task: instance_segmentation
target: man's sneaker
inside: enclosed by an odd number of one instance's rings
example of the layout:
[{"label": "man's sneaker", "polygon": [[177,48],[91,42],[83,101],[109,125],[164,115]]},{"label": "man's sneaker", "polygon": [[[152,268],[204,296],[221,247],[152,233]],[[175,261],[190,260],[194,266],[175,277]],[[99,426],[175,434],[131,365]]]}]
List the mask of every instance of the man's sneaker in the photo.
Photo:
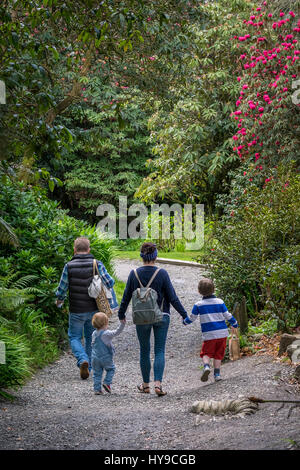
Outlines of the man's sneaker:
[{"label": "man's sneaker", "polygon": [[80,368],[80,373],[81,379],[85,380],[86,379],[89,377],[89,363],[86,361],[85,361],[81,363]]},{"label": "man's sneaker", "polygon": [[210,368],[209,366],[205,366],[201,377],[201,381],[206,382],[208,379],[208,377],[210,373]]},{"label": "man's sneaker", "polygon": [[103,388],[104,388],[106,392],[111,393],[111,389],[110,385],[103,383]]},{"label": "man's sneaker", "polygon": [[103,395],[103,394],[102,390],[98,390],[100,391],[95,391],[94,394],[97,395]]},{"label": "man's sneaker", "polygon": [[222,379],[220,375],[221,374],[216,374],[218,375],[214,375],[214,378],[215,382],[221,381]]}]

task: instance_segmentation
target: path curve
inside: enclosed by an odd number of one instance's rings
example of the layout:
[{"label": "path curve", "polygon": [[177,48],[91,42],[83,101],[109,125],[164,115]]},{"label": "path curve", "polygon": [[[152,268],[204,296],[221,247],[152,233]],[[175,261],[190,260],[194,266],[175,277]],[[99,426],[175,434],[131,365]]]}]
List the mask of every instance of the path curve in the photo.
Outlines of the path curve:
[{"label": "path curve", "polygon": [[[180,315],[172,309],[166,353],[166,363],[164,387],[169,393],[164,397],[157,397],[151,389],[151,395],[142,395],[137,392],[136,386],[141,380],[139,369],[139,352],[135,329],[129,312],[125,332],[115,339],[116,355],[115,360],[117,369],[114,379],[112,395],[97,396],[93,394],[92,379],[81,381],[73,356],[68,352],[64,353],[59,360],[40,371],[17,394],[17,399],[12,403],[0,401],[0,449],[72,449],[89,450],[146,449],[157,450],[284,449],[291,448],[296,441],[300,447],[300,407],[291,410],[291,406],[270,403],[262,404],[255,414],[242,418],[232,418],[201,416],[199,425],[195,425],[195,415],[189,412],[189,408],[195,400],[232,398],[254,395],[262,398],[299,399],[294,387],[287,383],[295,369],[286,364],[275,362],[271,356],[251,356],[222,366],[223,381],[215,383],[211,380],[206,383],[200,381],[200,361],[199,354],[201,343],[198,323],[183,328]],[[195,301],[199,277],[204,274],[202,269],[163,264],[162,268],[167,269],[176,291],[183,304],[190,310]],[[141,263],[131,260],[117,260],[116,275],[125,282],[131,269]],[[118,323],[115,317],[112,327]]]}]

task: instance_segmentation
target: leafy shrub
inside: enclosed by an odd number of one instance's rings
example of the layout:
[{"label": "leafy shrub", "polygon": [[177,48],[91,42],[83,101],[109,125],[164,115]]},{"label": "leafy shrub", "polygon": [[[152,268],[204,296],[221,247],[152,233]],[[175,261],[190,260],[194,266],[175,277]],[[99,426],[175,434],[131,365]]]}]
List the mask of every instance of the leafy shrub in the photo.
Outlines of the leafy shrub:
[{"label": "leafy shrub", "polygon": [[29,356],[30,352],[28,345],[23,335],[17,335],[2,322],[0,322],[0,341],[4,342],[6,347],[5,364],[0,364],[0,395],[6,397],[10,396],[2,389],[10,388],[17,389],[30,374]]},{"label": "leafy shrub", "polygon": [[147,162],[150,173],[137,190],[135,195],[147,203],[164,200],[204,203],[210,213],[213,208],[216,195],[223,192],[224,184],[229,170],[239,165],[239,160],[232,150],[232,135],[235,128],[234,123],[230,118],[230,113],[234,111],[239,89],[235,76],[238,69],[239,46],[232,41],[233,36],[241,34],[244,28],[243,20],[247,17],[253,2],[241,0],[231,2],[220,0],[216,2],[199,2],[198,21],[188,27],[189,41],[182,65],[184,73],[174,88],[174,95],[178,98],[171,110],[160,109],[149,118],[150,139],[155,157]]},{"label": "leafy shrub", "polygon": [[293,167],[288,169],[279,167],[277,177],[267,182],[262,190],[256,187],[252,187],[241,197],[239,206],[230,218],[224,217],[216,229],[216,236],[218,243],[205,260],[214,266],[213,275],[216,281],[219,295],[224,297],[230,308],[245,295],[248,309],[252,317],[257,312],[266,308],[270,315],[277,318],[280,328],[286,329],[291,326],[299,323],[299,287],[300,283],[299,264],[300,205],[298,196],[300,188],[300,176],[293,173]]},{"label": "leafy shrub", "polygon": [[113,274],[112,258],[113,256],[112,241],[100,237],[95,228],[82,221],[78,221],[68,216],[66,212],[59,209],[56,202],[48,200],[41,188],[28,188],[22,183],[13,183],[7,180],[0,188],[0,199],[1,215],[19,240],[17,245],[0,244],[0,307],[2,316],[0,316],[0,340],[6,344],[6,364],[0,364],[0,394],[5,397],[11,397],[4,389],[17,388],[37,368],[43,366],[57,358],[61,347],[66,344],[68,319],[65,306],[61,311],[55,305],[55,293],[64,264],[72,257],[74,239],[80,236],[87,236],[91,243],[91,251],[99,260],[103,261],[109,272]]},{"label": "leafy shrub", "polygon": [[87,236],[91,243],[91,251],[98,259],[102,261],[110,273],[113,274],[112,260],[113,256],[113,241],[100,236],[95,227],[89,226],[86,222],[77,220],[68,216],[66,212],[58,208],[58,202],[48,200],[43,190],[37,187],[27,188],[24,183],[13,183],[8,181],[0,189],[0,197],[1,215],[14,229],[20,244],[20,249],[0,245],[0,276],[4,276],[9,272],[16,272],[20,276],[37,276],[34,305],[42,310],[47,322],[53,325],[58,325],[61,331],[66,324],[67,316],[62,317],[62,313],[54,304],[54,296],[64,264],[71,259],[73,252],[73,241],[79,236]]},{"label": "leafy shrub", "polygon": [[254,179],[259,183],[260,179],[269,179],[269,169],[284,161],[289,163],[298,153],[299,141],[296,130],[299,126],[299,104],[292,99],[294,81],[297,77],[298,69],[299,51],[297,47],[297,34],[300,30],[297,15],[297,8],[293,12],[292,2],[282,2],[278,12],[278,2],[265,2],[250,13],[249,21],[245,21],[243,34],[234,37],[240,51],[238,77],[240,85],[240,95],[236,103],[237,110],[232,114],[237,123],[236,134],[232,137],[236,145],[234,149],[242,161],[247,160],[250,166],[244,177]]},{"label": "leafy shrub", "polygon": [[129,239],[119,240],[121,239],[116,239],[115,242],[116,249],[117,249],[121,251],[134,251],[139,250],[141,246],[144,241],[143,239],[133,239],[127,238]]},{"label": "leafy shrub", "polygon": [[[85,94],[93,102],[85,105],[79,104],[71,108],[68,115],[64,114],[64,122],[75,136],[75,140],[71,148],[60,161],[58,165],[47,153],[42,161],[42,165],[50,166],[51,171],[64,180],[64,186],[55,190],[56,197],[64,200],[71,210],[71,214],[79,218],[93,222],[97,221],[96,210],[99,205],[105,203],[113,204],[118,213],[119,196],[127,196],[129,205],[134,202],[133,195],[143,178],[147,173],[145,162],[151,155],[148,141],[147,118],[153,110],[150,104],[145,104],[145,97],[137,88],[123,89],[113,83],[107,83],[107,77],[100,77],[98,73],[96,77],[90,77]],[[123,126],[116,118],[116,110],[106,103],[122,101]],[[147,94],[147,103],[149,98]]]},{"label": "leafy shrub", "polygon": [[29,306],[26,306],[16,313],[15,331],[25,335],[30,349],[30,361],[32,367],[39,368],[56,359],[59,354],[58,332],[52,327],[46,324],[45,320],[43,320],[43,312],[40,310],[36,310]]},{"label": "leafy shrub", "polygon": [[31,284],[39,278],[32,275],[22,277],[22,278],[15,280],[19,273],[10,272],[5,276],[0,276],[0,307],[1,311],[6,313],[12,311],[16,309],[27,301],[33,298],[32,294],[38,292],[35,288],[30,287],[30,283]]},{"label": "leafy shrub", "polygon": [[0,316],[0,341],[5,342],[6,352],[6,359],[5,364],[0,364],[0,395],[7,397],[11,397],[2,389],[15,389],[24,383],[25,379],[29,377],[34,370],[40,368],[53,361],[59,356],[58,334],[56,330],[48,325],[42,319],[42,312],[34,310],[31,306],[21,306],[17,311],[12,314],[12,319],[9,320]]},{"label": "leafy shrub", "polygon": [[272,335],[276,333],[277,329],[277,323],[276,319],[270,319],[270,320],[259,322],[259,324],[255,325],[250,322],[249,321],[248,330],[248,335],[259,334],[268,335]]},{"label": "leafy shrub", "polygon": [[32,275],[24,276],[17,280],[18,273],[9,272],[6,276],[0,278],[0,305],[2,316],[0,316],[0,341],[5,342],[6,352],[6,363],[1,365],[0,370],[0,395],[11,399],[11,395],[4,391],[3,388],[16,388],[21,385],[33,370],[46,364],[54,360],[59,355],[59,346],[58,335],[54,328],[47,325],[43,319],[44,313],[40,310],[35,310],[33,306],[28,305],[28,302],[34,301],[35,295],[39,291],[29,285],[37,281],[38,277]]},{"label": "leafy shrub", "polygon": [[278,320],[278,326],[286,330],[286,325],[291,327],[296,326],[300,326],[300,310],[299,305],[300,283],[300,245],[287,248],[283,253],[281,257],[266,264],[262,269],[263,291],[266,301],[265,308],[267,312]]}]

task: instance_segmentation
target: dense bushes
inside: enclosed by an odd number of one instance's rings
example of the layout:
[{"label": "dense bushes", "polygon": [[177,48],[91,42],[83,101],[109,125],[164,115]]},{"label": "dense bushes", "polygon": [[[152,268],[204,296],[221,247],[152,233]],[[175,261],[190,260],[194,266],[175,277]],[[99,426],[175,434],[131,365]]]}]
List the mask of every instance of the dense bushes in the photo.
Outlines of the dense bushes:
[{"label": "dense bushes", "polygon": [[221,0],[217,2],[199,2],[199,20],[189,26],[190,42],[182,61],[185,68],[181,78],[176,85],[176,101],[170,111],[157,108],[149,120],[150,136],[154,157],[148,163],[150,173],[143,181],[135,195],[147,203],[155,201],[204,203],[207,214],[213,212],[217,194],[223,193],[230,169],[235,168],[239,165],[239,158],[232,150],[232,138],[235,128],[234,122],[230,118],[230,113],[234,111],[239,89],[239,85],[235,78],[238,69],[239,47],[232,40],[233,35],[242,33],[244,27],[243,22],[251,8],[251,2],[244,0],[231,1]]},{"label": "dense bushes", "polygon": [[[86,220],[92,223],[96,222],[96,210],[99,205],[105,203],[113,204],[117,208],[119,204],[119,197],[127,195],[129,205],[133,203],[133,196],[142,179],[147,173],[145,165],[146,161],[150,156],[150,148],[148,142],[147,120],[152,110],[150,105],[145,104],[145,97],[138,90],[130,88],[125,90],[120,87],[119,83],[111,85],[109,77],[99,79],[91,79],[84,92],[88,100],[83,106],[79,104],[71,108],[69,114],[63,119],[76,138],[72,147],[60,161],[56,162],[49,158],[48,154],[40,161],[41,165],[47,167],[54,174],[64,181],[64,186],[54,190],[54,197],[62,200],[65,206],[70,208],[71,214],[78,218]],[[119,122],[115,116],[115,110],[108,106],[110,100],[114,102],[123,101],[122,114],[124,121],[121,128]]]},{"label": "dense bushes", "polygon": [[278,319],[278,328],[285,329],[290,326],[300,326],[299,296],[300,292],[300,244],[288,247],[284,249],[280,257],[274,260],[270,260],[262,269],[263,293],[266,300],[265,308],[266,312]]},{"label": "dense bushes", "polygon": [[22,335],[18,335],[9,327],[0,323],[0,341],[4,342],[6,351],[5,352],[5,364],[0,364],[0,396],[9,397],[11,396],[2,389],[9,388],[16,388],[21,385],[25,378],[27,378],[30,374],[30,368],[29,364],[30,358],[30,349],[25,341],[25,339]]},{"label": "dense bushes", "polygon": [[11,321],[0,315],[0,341],[4,342],[6,347],[5,364],[0,364],[0,395],[8,396],[3,389],[12,388],[16,388],[38,368],[43,366],[56,359],[59,355],[60,349],[58,340],[59,336],[55,328],[49,326],[42,318],[42,311],[33,309],[30,305],[24,308],[20,308],[15,311],[10,313]]},{"label": "dense bushes", "polygon": [[112,273],[112,241],[100,239],[97,230],[86,223],[69,217],[66,212],[58,209],[58,203],[48,200],[40,188],[32,188],[28,190],[23,183],[13,184],[8,182],[0,190],[0,203],[2,216],[14,228],[20,243],[20,249],[0,247],[0,275],[11,272],[18,272],[20,276],[31,275],[37,275],[39,280],[35,282],[35,287],[40,290],[36,300],[38,306],[44,310],[50,323],[57,324],[57,311],[54,306],[53,295],[54,291],[57,286],[61,272],[66,261],[73,256],[73,243],[75,238],[83,235],[89,237],[91,244],[91,252],[99,259],[103,261],[108,270]]},{"label": "dense bushes", "polygon": [[28,188],[22,183],[15,183],[8,180],[0,187],[0,197],[1,217],[10,224],[18,238],[19,247],[0,243],[0,305],[1,309],[0,326],[0,341],[7,343],[7,365],[0,365],[0,388],[7,386],[17,386],[35,368],[43,365],[57,357],[59,347],[64,344],[68,319],[66,307],[59,311],[55,305],[55,293],[64,264],[72,257],[74,239],[79,236],[87,236],[91,243],[91,252],[104,263],[110,273],[113,273],[112,260],[112,241],[100,238],[95,228],[82,221],[77,221],[58,208],[58,203],[48,200],[41,188]]},{"label": "dense bushes", "polygon": [[216,235],[218,243],[207,259],[214,265],[213,273],[220,293],[232,309],[234,302],[246,296],[249,313],[262,312],[269,318],[275,316],[281,329],[286,329],[300,324],[299,296],[300,276],[299,272],[300,260],[300,205],[298,196],[300,188],[300,180],[299,175],[295,174],[292,167],[289,172],[282,167],[278,169],[278,176],[267,182],[262,190],[256,187],[249,188],[240,199],[238,209],[219,224]]}]

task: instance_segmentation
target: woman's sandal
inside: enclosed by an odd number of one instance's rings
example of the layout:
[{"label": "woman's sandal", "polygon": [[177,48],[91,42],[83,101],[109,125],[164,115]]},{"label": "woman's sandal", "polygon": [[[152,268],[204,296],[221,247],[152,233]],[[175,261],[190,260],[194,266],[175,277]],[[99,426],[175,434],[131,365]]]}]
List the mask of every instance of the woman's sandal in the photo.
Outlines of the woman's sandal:
[{"label": "woman's sandal", "polygon": [[145,386],[142,384],[138,385],[137,387],[140,393],[145,393],[149,394],[150,392],[150,388],[149,386]]},{"label": "woman's sandal", "polygon": [[162,386],[155,386],[155,393],[159,396],[164,396],[168,393],[166,391],[165,393],[162,389]]}]

